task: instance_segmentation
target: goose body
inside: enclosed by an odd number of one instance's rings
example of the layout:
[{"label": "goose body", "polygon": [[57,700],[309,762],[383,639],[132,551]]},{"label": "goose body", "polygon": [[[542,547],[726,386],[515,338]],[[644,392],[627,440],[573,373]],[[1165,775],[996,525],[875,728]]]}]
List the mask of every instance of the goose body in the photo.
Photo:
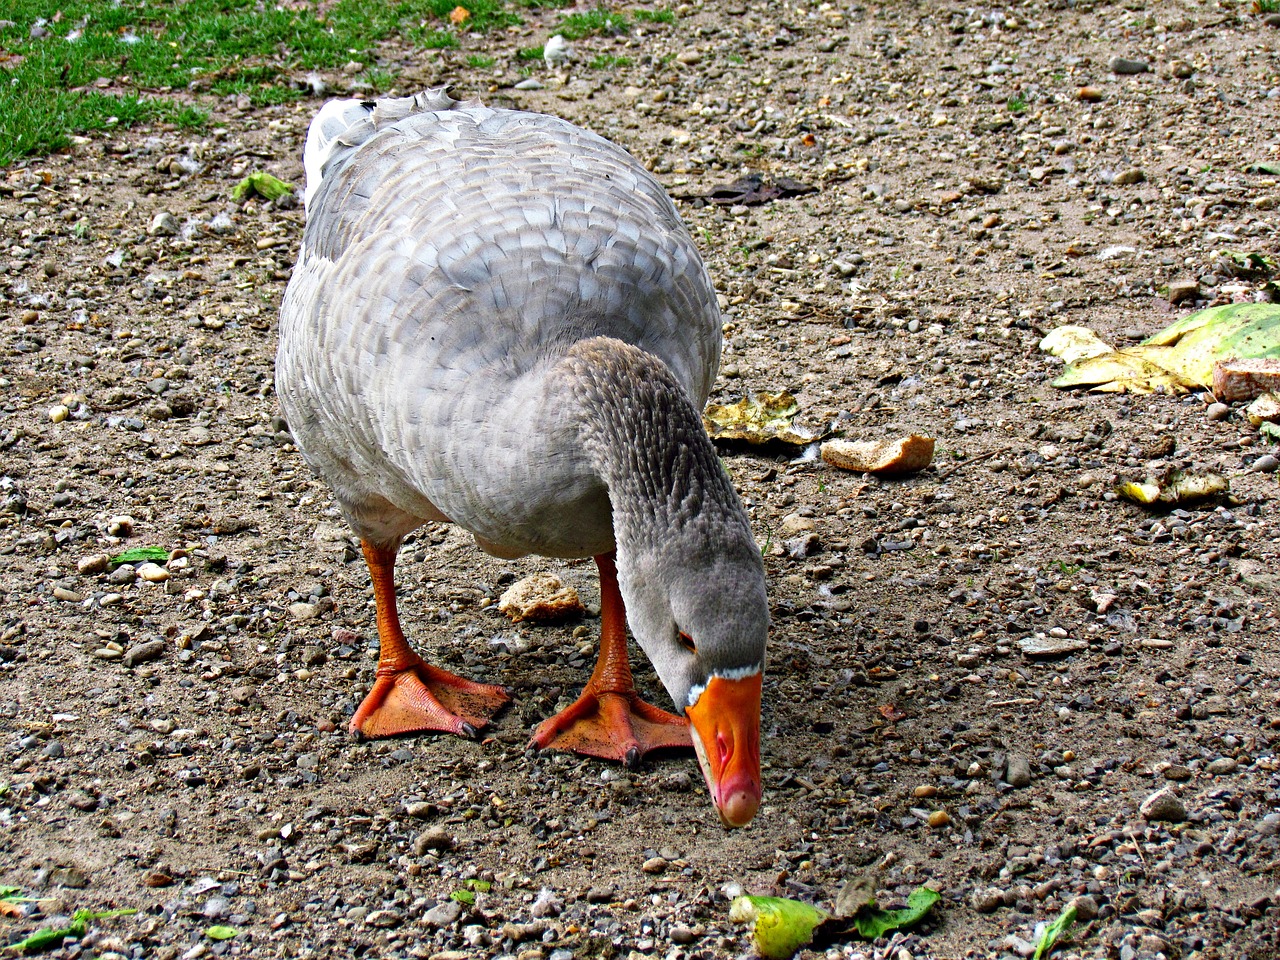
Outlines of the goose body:
[{"label": "goose body", "polygon": [[[606,610],[601,662],[626,658],[622,609],[680,711],[690,717],[708,689],[747,694],[738,748],[752,754],[716,800],[725,823],[751,818],[759,801],[758,712],[767,617],[761,561],[742,509],[697,416],[711,389],[720,356],[720,319],[714,288],[691,237],[659,184],[622,148],[557,118],[456,102],[438,90],[407,99],[330,102],[313,121],[307,143],[307,219],[302,249],[282,305],[276,382],[278,393],[298,449],[329,485],[369,558],[378,594],[383,661],[378,675],[388,690],[421,684],[444,705],[437,724],[403,719],[410,708],[374,705],[356,719],[374,735],[418,729],[474,730],[500,705],[506,694],[435,670],[408,652],[395,615],[391,570],[401,538],[428,520],[449,520],[472,532],[481,548],[500,556],[596,557],[601,566],[603,605],[618,592],[617,611]],[[657,742],[621,733],[622,759],[689,740],[682,718],[664,714]],[[557,728],[540,743],[604,755],[580,723],[577,735]],[[693,738],[705,771],[718,760]]]}]

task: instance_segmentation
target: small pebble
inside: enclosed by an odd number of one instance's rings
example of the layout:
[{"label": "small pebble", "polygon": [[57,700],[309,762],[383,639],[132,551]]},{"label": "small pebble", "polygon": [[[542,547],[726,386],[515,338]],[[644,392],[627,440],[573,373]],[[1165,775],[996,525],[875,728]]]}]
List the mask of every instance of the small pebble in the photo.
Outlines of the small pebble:
[{"label": "small pebble", "polygon": [[1216,776],[1221,776],[1233,774],[1238,770],[1238,764],[1235,759],[1228,757],[1222,757],[1215,760],[1206,765],[1205,769],[1207,773]]},{"label": "small pebble", "polygon": [[1219,402],[1215,402],[1206,407],[1206,416],[1211,421],[1221,421],[1226,419],[1230,413],[1230,407],[1226,404]]},{"label": "small pebble", "polygon": [[1178,823],[1184,822],[1187,818],[1187,809],[1181,800],[1171,789],[1166,787],[1149,796],[1141,805],[1139,813],[1148,821]]},{"label": "small pebble", "polygon": [[952,823],[952,819],[948,813],[944,810],[934,810],[929,813],[928,818],[928,823],[930,827],[936,829],[946,827]]},{"label": "small pebble", "polygon": [[414,854],[419,856],[428,851],[439,851],[452,849],[454,845],[454,840],[451,834],[442,826],[437,825],[430,828],[421,834],[415,839],[413,847]]},{"label": "small pebble", "polygon": [[1130,59],[1117,56],[1111,58],[1108,63],[1108,69],[1113,73],[1120,75],[1134,75],[1146,72],[1151,68],[1146,60]]},{"label": "small pebble", "polygon": [[1251,467],[1252,472],[1273,473],[1280,467],[1280,460],[1274,454],[1265,454],[1254,461]]},{"label": "small pebble", "polygon": [[1011,754],[1008,758],[1005,779],[1011,786],[1020,789],[1027,787],[1032,781],[1032,774],[1029,762],[1026,757],[1019,754]]},{"label": "small pebble", "polygon": [[1077,920],[1082,923],[1091,921],[1097,917],[1099,910],[1098,902],[1092,896],[1086,895],[1082,895],[1074,898],[1070,901],[1070,905],[1075,907],[1076,911]]},{"label": "small pebble", "polygon": [[1004,905],[1004,893],[1000,889],[992,887],[975,891],[970,900],[972,908],[979,913],[991,913]]}]

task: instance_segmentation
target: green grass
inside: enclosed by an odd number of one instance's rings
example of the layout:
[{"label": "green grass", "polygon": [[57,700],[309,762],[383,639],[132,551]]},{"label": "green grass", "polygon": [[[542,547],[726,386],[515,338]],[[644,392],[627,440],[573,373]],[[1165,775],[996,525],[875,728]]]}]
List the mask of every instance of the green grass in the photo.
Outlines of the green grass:
[{"label": "green grass", "polygon": [[544,49],[541,45],[537,47],[523,48],[517,51],[516,58],[521,61],[542,61],[544,54]]},{"label": "green grass", "polygon": [[629,66],[632,64],[632,60],[624,56],[617,56],[609,54],[601,54],[592,59],[589,64],[590,68],[595,70],[612,69]]},{"label": "green grass", "polygon": [[495,59],[491,57],[480,55],[471,55],[466,58],[465,62],[467,66],[478,69],[491,69],[495,64]]},{"label": "green grass", "polygon": [[[148,123],[169,123],[185,129],[199,129],[209,121],[200,97],[246,96],[255,106],[279,105],[306,96],[300,81],[311,71],[335,70],[354,60],[366,65],[359,78],[376,94],[395,86],[396,74],[377,65],[377,44],[388,39],[402,40],[422,49],[457,48],[469,34],[520,23],[519,9],[561,9],[573,0],[338,0],[333,5],[288,9],[274,3],[243,3],[230,0],[42,0],[9,0],[2,17],[14,25],[0,30],[0,53],[6,58],[0,84],[0,168],[24,156],[47,154],[66,148],[74,135]],[[635,23],[671,23],[676,19],[669,10],[640,10],[625,14],[600,8],[564,16],[556,31],[569,39],[626,33]],[[627,65],[628,59],[601,54],[589,63],[595,70]],[[459,5],[470,13],[460,26],[451,23],[450,14]],[[467,64],[487,69],[495,63],[490,57],[471,57]],[[520,50],[519,60],[541,60],[542,49]]]},{"label": "green grass", "polygon": [[1267,14],[1280,12],[1280,0],[1255,0],[1255,8],[1258,13]]},{"label": "green grass", "polygon": [[[337,68],[352,60],[372,63],[375,44],[394,35],[426,49],[458,46],[458,31],[447,19],[457,0],[405,0],[371,3],[361,0],[339,0],[320,18],[313,9],[297,10],[216,0],[70,0],[54,6],[46,0],[10,0],[3,17],[15,25],[0,31],[0,48],[9,58],[0,93],[0,167],[22,156],[52,152],[67,146],[71,135],[162,120],[191,128],[203,122],[203,111],[169,96],[175,91],[247,96],[257,105],[280,103],[300,96],[291,82],[311,71]],[[466,33],[520,22],[504,0],[467,0]],[[389,71],[370,69],[364,77],[376,91],[389,88],[395,79]],[[57,11],[57,19],[41,24],[42,36],[31,37],[32,27]],[[94,86],[99,77],[113,81],[105,91]]]},{"label": "green grass", "polygon": [[1017,115],[1024,113],[1028,108],[1028,102],[1022,94],[1018,93],[1010,97],[1007,102],[1007,107],[1010,113]]},{"label": "green grass", "polygon": [[569,40],[576,40],[593,35],[620,35],[628,32],[631,25],[627,17],[618,13],[598,8],[587,12],[571,14],[564,17],[556,31]]}]

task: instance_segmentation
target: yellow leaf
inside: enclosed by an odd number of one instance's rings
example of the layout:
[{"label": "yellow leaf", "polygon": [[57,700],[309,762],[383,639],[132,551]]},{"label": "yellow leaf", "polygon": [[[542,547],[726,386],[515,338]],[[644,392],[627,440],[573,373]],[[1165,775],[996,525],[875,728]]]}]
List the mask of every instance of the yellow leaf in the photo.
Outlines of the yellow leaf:
[{"label": "yellow leaf", "polygon": [[470,11],[460,5],[454,8],[449,15],[449,20],[456,25],[460,25],[471,17]]}]

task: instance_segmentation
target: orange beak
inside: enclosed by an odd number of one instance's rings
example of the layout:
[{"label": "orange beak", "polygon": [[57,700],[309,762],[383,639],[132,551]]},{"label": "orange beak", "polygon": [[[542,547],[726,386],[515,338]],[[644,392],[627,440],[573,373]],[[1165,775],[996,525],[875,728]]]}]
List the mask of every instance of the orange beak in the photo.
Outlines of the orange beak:
[{"label": "orange beak", "polygon": [[760,717],[762,672],[741,679],[711,678],[695,704],[685,710],[693,728],[693,745],[713,799],[725,827],[741,827],[747,825],[757,812],[762,798],[760,763]]}]

